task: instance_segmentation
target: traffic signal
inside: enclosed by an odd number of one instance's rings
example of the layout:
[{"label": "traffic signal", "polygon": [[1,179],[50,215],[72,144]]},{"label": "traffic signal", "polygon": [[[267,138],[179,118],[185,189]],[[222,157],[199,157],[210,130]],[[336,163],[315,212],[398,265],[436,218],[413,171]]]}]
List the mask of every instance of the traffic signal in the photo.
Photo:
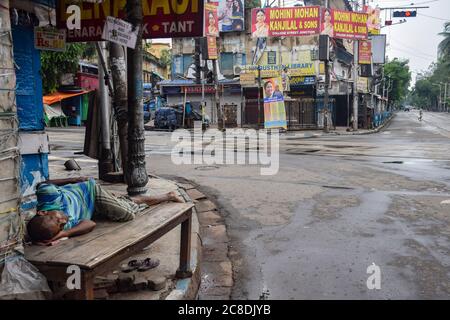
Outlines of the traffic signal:
[{"label": "traffic signal", "polygon": [[407,11],[394,11],[393,16],[394,17],[404,17],[408,18],[409,17],[416,17],[417,15],[417,11],[405,10]]},{"label": "traffic signal", "polygon": [[213,84],[214,82],[214,76],[212,71],[210,70],[209,70],[206,75],[206,82],[209,84]]},{"label": "traffic signal", "polygon": [[330,59],[330,40],[328,35],[319,35],[319,60],[322,61],[329,61]]},{"label": "traffic signal", "polygon": [[194,63],[195,67],[195,72],[194,74],[196,83],[199,84],[201,83],[201,72],[200,53],[201,47],[200,42],[198,38],[196,38],[195,41],[195,52],[193,56]]}]

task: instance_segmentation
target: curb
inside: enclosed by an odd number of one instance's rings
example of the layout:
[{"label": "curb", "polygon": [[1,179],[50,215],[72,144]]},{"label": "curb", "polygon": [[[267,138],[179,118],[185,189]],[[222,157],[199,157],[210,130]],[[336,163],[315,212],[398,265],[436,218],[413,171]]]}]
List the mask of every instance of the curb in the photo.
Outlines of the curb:
[{"label": "curb", "polygon": [[373,129],[363,132],[351,132],[339,133],[337,132],[334,134],[339,135],[363,135],[377,133],[382,130],[385,126],[387,126],[394,117],[395,115],[395,113],[394,113],[381,125],[375,129]]},{"label": "curb", "polygon": [[332,131],[328,133],[304,133],[299,135],[291,136],[287,136],[282,139],[287,140],[307,139],[325,136],[331,136],[333,135],[337,136],[342,135],[340,136],[349,135],[365,135],[370,134],[377,133],[380,131],[389,124],[392,119],[394,118],[395,114],[392,114],[384,123],[375,129],[372,129],[367,131],[345,132],[340,132]]},{"label": "curb", "polygon": [[177,181],[183,181],[177,183],[195,203],[195,209],[198,220],[199,232],[199,240],[201,243],[201,259],[199,260],[197,269],[201,271],[189,287],[193,289],[178,288],[183,285],[178,285],[168,298],[187,299],[214,300],[229,300],[234,282],[233,277],[233,269],[231,261],[229,258],[229,239],[225,222],[212,198],[199,191],[200,187],[194,182],[181,178],[172,177],[171,179]]}]

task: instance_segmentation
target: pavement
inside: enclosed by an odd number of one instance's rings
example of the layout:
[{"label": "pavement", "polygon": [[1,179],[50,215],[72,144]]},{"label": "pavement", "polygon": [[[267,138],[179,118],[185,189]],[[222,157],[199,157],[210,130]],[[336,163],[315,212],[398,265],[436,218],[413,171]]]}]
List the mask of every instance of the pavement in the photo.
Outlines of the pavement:
[{"label": "pavement", "polygon": [[[175,274],[179,264],[180,225],[175,228],[139,253],[119,263],[115,268],[100,276],[96,280],[97,284],[95,292],[95,298],[101,300],[168,300],[195,299],[200,283],[200,273],[201,243],[198,236],[200,226],[197,216],[197,212],[194,208],[193,214],[191,244],[191,269],[194,276],[184,279],[176,279]],[[73,156],[81,167],[81,171],[65,171],[64,162],[70,158],[52,155],[49,162],[51,180],[71,177],[86,176],[98,178],[96,161],[80,155]],[[149,178],[147,195],[155,195],[162,194],[172,191],[178,191],[188,201],[198,201],[190,197],[186,190],[195,191],[191,185],[179,184],[173,181],[154,176]],[[161,262],[158,267],[144,272],[133,271],[129,273],[121,273],[121,266],[134,259],[143,259],[149,257],[157,259]],[[110,183],[97,180],[96,181],[115,194],[126,194],[126,185],[122,183]],[[69,129],[69,132],[80,132],[76,129]],[[58,295],[53,298],[64,298],[64,295]]]},{"label": "pavement", "polygon": [[[290,132],[280,138],[279,171],[273,176],[261,176],[259,165],[215,164],[174,164],[169,157],[175,143],[168,132],[146,132],[147,172],[172,180],[183,178],[191,182],[215,204],[226,227],[228,257],[232,264],[233,280],[230,297],[236,299],[447,299],[450,293],[450,206],[446,203],[450,198],[450,162],[448,156],[450,149],[450,114],[425,112],[423,121],[418,121],[417,111],[398,113],[380,132],[373,134],[343,135],[314,133],[321,135],[305,139],[306,132]],[[49,131],[50,143],[56,146],[50,157],[50,165],[56,165],[54,158],[73,156],[73,151],[82,149],[82,130],[62,135]],[[372,263],[380,267],[381,289],[370,289],[367,285]]]}]

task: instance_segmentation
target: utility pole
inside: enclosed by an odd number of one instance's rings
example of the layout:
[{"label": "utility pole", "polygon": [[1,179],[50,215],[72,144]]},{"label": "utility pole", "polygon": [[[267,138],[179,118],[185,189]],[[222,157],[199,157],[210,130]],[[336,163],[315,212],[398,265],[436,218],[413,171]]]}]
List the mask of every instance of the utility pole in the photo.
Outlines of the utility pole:
[{"label": "utility pole", "polygon": [[442,90],[441,83],[437,84],[439,85],[439,97],[438,112],[442,107]]},{"label": "utility pole", "polygon": [[260,122],[261,104],[260,100],[261,98],[261,66],[258,65],[258,92],[257,96],[258,104],[258,110],[257,125],[257,129],[261,128],[260,127]]},{"label": "utility pole", "polygon": [[[353,130],[357,131],[358,129],[358,110],[359,100],[357,87],[358,79],[358,54],[359,42],[358,40],[354,40],[354,60],[353,65],[354,63],[353,76],[354,80],[353,87],[353,116],[354,120],[353,125]],[[358,9],[358,2],[355,3],[355,9],[353,10],[357,11]],[[365,4],[365,0],[363,0],[363,7]]]},{"label": "utility pole", "polygon": [[217,61],[216,59],[213,63],[213,75],[215,91],[214,99],[215,107],[216,105],[217,114],[218,128],[220,129],[224,129],[222,121],[223,115],[220,108],[220,104],[219,89],[218,80],[217,63],[216,65]]},{"label": "utility pole", "polygon": [[97,42],[96,47],[98,55],[99,65],[99,105],[101,128],[101,145],[99,157],[99,162],[98,166],[100,179],[106,179],[107,174],[114,171],[114,167],[112,159],[112,154],[110,140],[111,133],[110,128],[110,97],[108,91],[109,80],[107,67],[104,58],[106,54],[105,42]]},{"label": "utility pole", "polygon": [[447,87],[448,83],[446,81],[444,88],[444,102],[443,111],[447,111]]},{"label": "utility pole", "polygon": [[389,105],[389,94],[391,87],[391,80],[392,79],[388,78],[387,96],[386,101],[387,99],[387,111],[390,111],[389,108],[390,110]]},{"label": "utility pole", "polygon": [[[324,62],[325,81],[324,90],[324,127],[323,129],[325,133],[329,133],[328,117],[329,109],[328,111],[329,103],[329,84],[330,80],[329,71],[329,62],[327,58]],[[329,0],[325,0],[325,8],[328,8],[329,4]],[[329,47],[329,41],[328,39],[327,44]],[[329,48],[328,46],[327,50],[328,52]]]},{"label": "utility pole", "polygon": [[194,39],[195,43],[194,61],[195,67],[195,83],[197,84],[201,84],[201,67],[200,56],[201,48],[200,41],[199,37]]},{"label": "utility pole", "polygon": [[125,48],[117,43],[110,42],[110,54],[109,58],[110,60],[111,72],[114,90],[113,97],[113,107],[117,123],[121,155],[121,163],[124,180],[125,183],[129,180],[128,173],[128,142],[127,138],[128,130],[128,116],[127,93],[127,71],[125,55]]},{"label": "utility pole", "polygon": [[128,109],[129,114],[128,131],[128,139],[129,143],[128,156],[128,166],[129,178],[127,191],[129,195],[136,195],[145,193],[147,190],[146,185],[149,179],[146,169],[145,154],[144,116],[143,113],[143,92],[142,69],[143,58],[142,53],[142,23],[143,17],[142,4],[142,0],[127,0],[127,18],[134,28],[138,28],[136,44],[135,49],[127,48],[127,55]]}]

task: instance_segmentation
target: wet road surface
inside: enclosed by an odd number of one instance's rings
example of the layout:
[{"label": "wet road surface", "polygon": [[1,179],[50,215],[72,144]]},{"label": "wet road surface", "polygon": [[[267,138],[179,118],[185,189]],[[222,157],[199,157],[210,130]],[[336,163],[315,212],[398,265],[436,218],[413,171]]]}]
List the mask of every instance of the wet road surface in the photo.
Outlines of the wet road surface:
[{"label": "wet road surface", "polygon": [[[450,295],[450,204],[441,203],[450,198],[450,114],[424,113],[424,120],[419,123],[416,112],[397,113],[389,126],[377,134],[350,136],[327,136],[309,139],[283,139],[280,144],[280,170],[275,176],[261,176],[257,165],[220,165],[209,167],[202,165],[173,165],[167,152],[168,133],[147,132],[146,149],[150,156],[147,162],[149,172],[162,176],[187,178],[202,186],[204,191],[216,199],[226,220],[235,283],[232,293],[233,299],[257,299],[264,294],[272,299],[448,299]],[[381,269],[381,289],[368,290],[366,282],[369,275],[366,270],[373,262]],[[50,141],[58,145],[57,136],[50,133]],[[63,149],[52,156],[64,155]]]}]

